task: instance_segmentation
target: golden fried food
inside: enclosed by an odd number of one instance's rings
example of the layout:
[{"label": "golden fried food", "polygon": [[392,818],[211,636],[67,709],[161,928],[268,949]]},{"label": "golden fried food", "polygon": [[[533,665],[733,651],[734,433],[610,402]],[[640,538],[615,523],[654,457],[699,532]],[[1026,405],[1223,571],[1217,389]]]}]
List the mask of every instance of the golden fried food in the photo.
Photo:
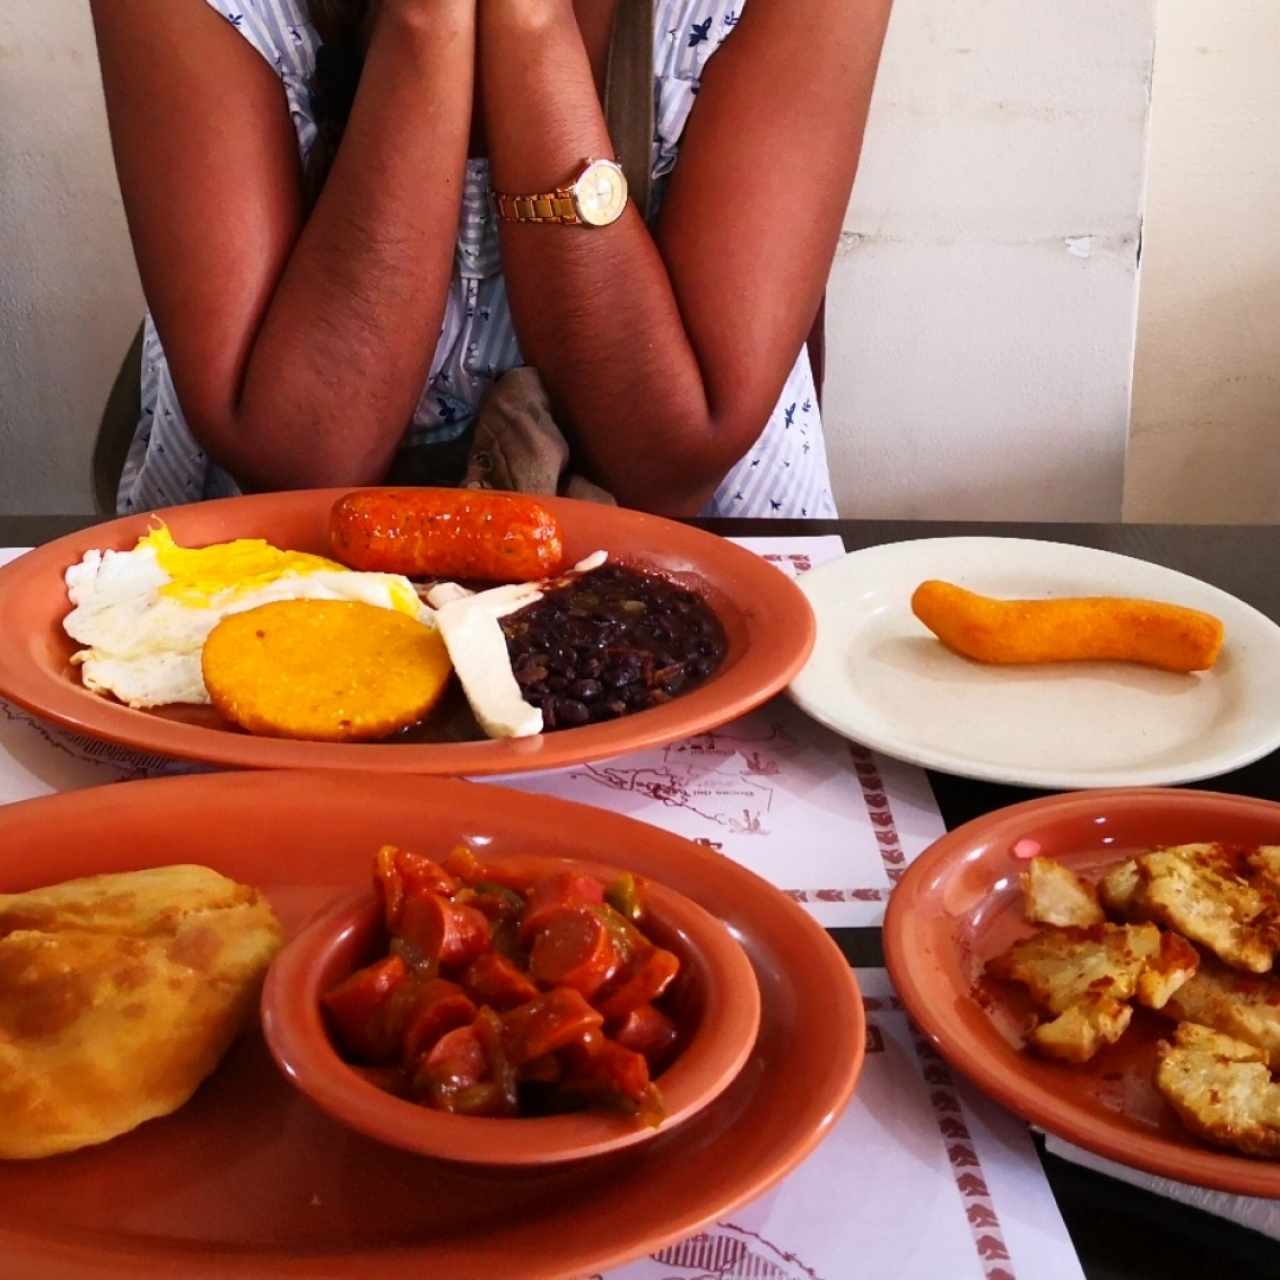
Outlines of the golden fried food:
[{"label": "golden fried food", "polygon": [[1273,894],[1280,894],[1280,844],[1270,846],[1259,846],[1246,855],[1245,861],[1254,882],[1261,888]]},{"label": "golden fried food", "polygon": [[1193,978],[1178,990],[1162,1011],[1170,1018],[1198,1023],[1264,1051],[1272,1068],[1280,1071],[1280,977],[1241,974],[1210,960],[1205,962]]},{"label": "golden fried food", "polygon": [[1138,976],[1135,996],[1138,1002],[1151,1009],[1159,1010],[1195,976],[1200,964],[1199,953],[1183,937],[1171,931],[1161,931],[1158,954],[1148,957],[1145,966]]},{"label": "golden fried food", "polygon": [[1253,1156],[1280,1157],[1280,1085],[1274,1085],[1262,1050],[1194,1023],[1182,1022],[1176,1030],[1174,1044],[1160,1043],[1155,1085],[1189,1130],[1215,1145],[1232,1148]]},{"label": "golden fried food", "polygon": [[1087,660],[1105,660],[1133,662],[1182,673],[1208,669],[1215,664],[1223,642],[1223,623],[1209,614],[1175,605],[1138,599],[1100,597],[1068,599],[1000,600],[983,596],[947,582],[930,580],[917,587],[911,602],[913,614],[951,650],[979,662],[999,664],[1024,664]]},{"label": "golden fried food", "polygon": [[104,1142],[183,1105],[215,1067],[253,1013],[262,978],[282,939],[278,921],[259,893],[201,866],[177,866],[94,877],[0,898],[0,1158],[36,1158]]},{"label": "golden fried food", "polygon": [[439,631],[400,613],[353,601],[293,600],[270,604],[225,618],[210,634],[203,649],[202,672],[212,703],[223,716],[254,734],[325,741],[356,741],[381,739],[424,718],[444,693],[452,667]]},{"label": "golden fried food", "polygon": [[1231,967],[1255,973],[1265,973],[1271,968],[1275,946],[1268,910],[1271,896],[1235,872],[1236,859],[1219,845],[1200,843],[1154,850],[1115,870],[1103,879],[1100,896],[1108,908],[1131,919],[1153,920],[1173,928],[1192,941],[1205,946]]},{"label": "golden fried food", "polygon": [[1141,884],[1136,859],[1129,859],[1113,867],[1102,877],[1097,886],[1100,902],[1107,912],[1122,917],[1129,917],[1133,910],[1133,904]]},{"label": "golden fried food", "polygon": [[1032,860],[1020,878],[1026,918],[1031,922],[1059,926],[1089,927],[1104,922],[1104,914],[1098,902],[1097,891],[1068,868],[1048,857],[1040,856]]},{"label": "golden fried food", "polygon": [[1087,997],[1102,994],[1117,1000],[1128,1000],[1138,993],[1140,976],[1149,967],[1162,965],[1161,931],[1153,924],[1117,925],[1107,923],[1089,928],[1046,928],[1015,944],[987,965],[992,975],[1022,984],[1040,1006],[1057,1015]]},{"label": "golden fried food", "polygon": [[1029,1043],[1043,1055],[1077,1064],[1087,1062],[1107,1045],[1114,1044],[1127,1028],[1132,1017],[1132,1008],[1129,1004],[1105,995],[1090,995],[1071,1005],[1057,1017],[1040,1024],[1030,1033]]}]

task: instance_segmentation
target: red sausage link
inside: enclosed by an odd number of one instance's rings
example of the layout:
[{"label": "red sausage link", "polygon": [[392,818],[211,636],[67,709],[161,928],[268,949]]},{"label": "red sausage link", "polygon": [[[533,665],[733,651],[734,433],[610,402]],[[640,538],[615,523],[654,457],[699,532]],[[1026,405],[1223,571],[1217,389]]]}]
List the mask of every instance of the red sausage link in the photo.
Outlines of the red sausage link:
[{"label": "red sausage link", "polygon": [[336,557],[351,568],[419,577],[451,578],[498,582],[530,581],[556,574],[563,560],[563,539],[557,519],[542,504],[524,495],[461,489],[376,489],[353,492],[338,500],[330,515],[330,542]]},{"label": "red sausage link", "polygon": [[419,949],[429,963],[441,966],[459,966],[467,963],[488,949],[491,939],[490,924],[483,914],[474,908],[456,904],[438,894],[427,892],[407,897],[396,930],[397,936]]},{"label": "red sausage link", "polygon": [[383,845],[375,857],[374,885],[383,897],[387,927],[394,932],[398,923],[406,895],[419,891],[430,891],[450,895],[459,888],[457,880],[433,860],[390,845]]},{"label": "red sausage link", "polygon": [[634,959],[633,966],[616,989],[599,1005],[606,1018],[613,1019],[620,1018],[643,1005],[656,1000],[669,986],[679,972],[679,960],[672,952],[654,947]]},{"label": "red sausage link", "polygon": [[537,998],[539,991],[532,981],[508,958],[493,952],[488,952],[474,960],[463,977],[463,982],[472,999],[502,1012]]},{"label": "red sausage link", "polygon": [[607,928],[600,918],[588,909],[561,906],[545,918],[536,935],[530,958],[530,973],[534,980],[546,986],[573,987],[589,998],[609,981],[619,968],[618,954]]},{"label": "red sausage link", "polygon": [[601,881],[589,875],[564,871],[539,880],[530,888],[528,904],[521,926],[521,936],[527,942],[557,909],[576,904],[600,905],[604,902],[605,886]]},{"label": "red sausage link", "polygon": [[519,1066],[554,1052],[578,1040],[601,1025],[603,1017],[590,1006],[578,991],[567,988],[557,988],[503,1015],[508,1055],[512,1063]]},{"label": "red sausage link", "polygon": [[471,1022],[476,1015],[476,1006],[457,984],[443,979],[433,979],[423,983],[403,1037],[403,1059],[406,1065],[411,1065],[434,1046],[446,1033]]},{"label": "red sausage link", "polygon": [[665,1062],[676,1042],[678,1033],[674,1023],[661,1011],[649,1003],[634,1009],[624,1017],[614,1034],[614,1038],[618,1044],[644,1057],[652,1070]]},{"label": "red sausage link", "polygon": [[321,1003],[341,1044],[354,1057],[362,1062],[375,1064],[389,1061],[395,1054],[396,1038],[388,1033],[388,1008],[408,977],[406,966],[400,958],[392,956],[357,971],[321,997]]}]

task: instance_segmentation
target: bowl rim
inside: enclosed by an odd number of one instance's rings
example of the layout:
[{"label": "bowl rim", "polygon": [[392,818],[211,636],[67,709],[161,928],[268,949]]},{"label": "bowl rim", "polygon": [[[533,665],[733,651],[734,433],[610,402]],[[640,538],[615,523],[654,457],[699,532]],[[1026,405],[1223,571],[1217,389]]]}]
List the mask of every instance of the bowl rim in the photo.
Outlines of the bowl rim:
[{"label": "bowl rim", "polygon": [[[708,997],[699,1024],[677,1058],[658,1076],[668,1112],[659,1128],[651,1128],[621,1114],[592,1110],[548,1117],[477,1117],[450,1115],[389,1094],[365,1078],[336,1051],[320,1010],[320,974],[328,958],[355,931],[368,928],[380,910],[375,893],[367,889],[346,894],[316,914],[276,956],[265,979],[260,1003],[263,1034],[272,1057],[288,1081],[315,1105],[342,1124],[386,1144],[432,1158],[491,1167],[523,1167],[556,1164],[604,1155],[665,1135],[700,1112],[733,1083],[754,1049],[761,1021],[761,994],[750,959],[722,922],[686,895],[645,877],[645,898],[655,918],[678,935],[706,973]],[[606,879],[624,872],[606,863],[549,854],[499,856],[495,864],[515,863],[584,871]]]}]

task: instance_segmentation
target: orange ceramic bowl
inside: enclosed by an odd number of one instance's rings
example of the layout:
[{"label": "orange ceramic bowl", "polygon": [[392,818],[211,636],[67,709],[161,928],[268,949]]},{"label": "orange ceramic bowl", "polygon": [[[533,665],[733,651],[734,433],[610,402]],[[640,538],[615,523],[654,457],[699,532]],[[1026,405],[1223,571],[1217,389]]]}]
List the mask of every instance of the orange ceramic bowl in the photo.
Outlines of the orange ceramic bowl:
[{"label": "orange ceramic bowl", "polygon": [[[627,1115],[598,1109],[539,1118],[488,1118],[451,1115],[397,1097],[372,1084],[338,1055],[321,1014],[320,997],[358,968],[387,953],[379,902],[368,891],[343,900],[310,923],[278,956],[267,977],[262,998],[263,1027],[269,1049],[287,1078],[329,1116],[369,1137],[424,1156],[491,1167],[541,1166],[573,1161],[617,1151],[665,1133],[696,1114],[728,1087],[750,1056],[760,1025],[760,997],[752,965],[724,924],[688,898],[660,884],[645,881],[646,935],[679,956],[682,970],[662,1004],[680,1029],[680,1052],[657,1079],[667,1116],[657,1130]],[[610,881],[622,872],[601,864],[553,857],[501,857],[502,867],[531,879],[570,868]]]}]

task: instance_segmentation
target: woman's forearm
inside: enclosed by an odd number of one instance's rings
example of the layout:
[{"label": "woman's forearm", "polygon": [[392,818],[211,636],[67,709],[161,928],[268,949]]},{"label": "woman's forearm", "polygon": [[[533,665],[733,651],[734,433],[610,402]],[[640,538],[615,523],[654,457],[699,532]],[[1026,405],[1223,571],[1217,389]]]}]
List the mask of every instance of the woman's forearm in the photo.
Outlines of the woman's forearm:
[{"label": "woman's forearm", "polygon": [[[686,331],[665,265],[639,213],[630,205],[621,220],[604,229],[503,223],[503,264],[513,316],[525,357],[538,368],[595,474],[625,504],[680,513],[698,510],[742,449],[732,443],[742,433],[722,430]],[[612,146],[570,0],[478,0],[480,60],[484,110],[494,188],[519,195],[547,191],[572,180],[586,159],[613,157]]]},{"label": "woman's forearm", "polygon": [[385,5],[373,35],[357,100],[327,183],[289,259],[257,333],[229,428],[220,432],[224,463],[249,483],[270,487],[372,481],[382,476],[419,398],[442,322],[453,262],[471,114],[474,56],[474,0],[436,0],[410,6]]}]

